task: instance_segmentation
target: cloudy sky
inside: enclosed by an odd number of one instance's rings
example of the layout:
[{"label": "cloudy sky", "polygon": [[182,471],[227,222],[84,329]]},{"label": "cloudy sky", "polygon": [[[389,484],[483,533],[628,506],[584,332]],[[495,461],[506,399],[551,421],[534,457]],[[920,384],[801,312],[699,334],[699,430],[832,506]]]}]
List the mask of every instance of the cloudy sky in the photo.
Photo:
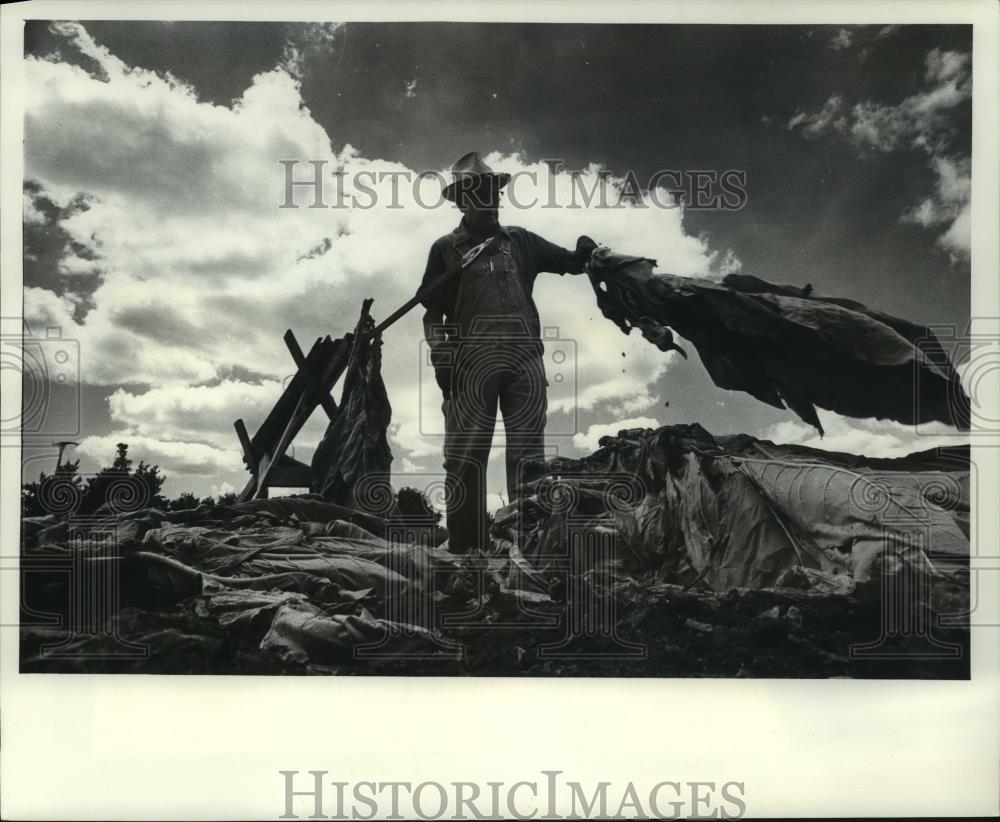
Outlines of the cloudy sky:
[{"label": "cloudy sky", "polygon": [[[466,151],[479,150],[495,167],[532,173],[568,200],[570,177],[550,174],[542,160],[562,159],[564,168],[647,180],[658,170],[744,169],[748,202],[738,211],[625,208],[504,209],[500,217],[569,247],[582,232],[619,251],[655,257],[662,271],[714,278],[736,269],[773,281],[803,284],[921,322],[965,327],[969,317],[971,28],[938,26],[798,27],[421,24],[269,24],[90,22],[29,23],[26,33],[24,316],[35,336],[55,326],[79,349],[79,383],[51,389],[64,400],[42,432],[73,431],[58,415],[79,409],[81,470],[93,470],[111,459],[118,440],[168,474],[167,492],[220,493],[246,482],[232,422],[242,416],[253,431],[269,410],[292,368],[280,336],[291,327],[305,347],[318,336],[351,330],[364,297],[375,297],[375,317],[383,317],[415,292],[431,242],[458,222],[453,208],[420,208],[407,185],[368,208],[283,209],[283,159],[320,160],[345,174],[445,170]],[[922,429],[942,438],[919,437],[901,425],[820,415],[829,434],[822,440],[792,415],[712,385],[696,356],[686,362],[624,334],[598,314],[586,279],[542,274],[534,292],[545,325],[559,330],[547,353],[551,386],[548,443],[550,451],[580,456],[618,428],[698,421],[715,434],[736,432],[871,454],[898,455],[954,439],[944,427]],[[441,475],[439,394],[420,364],[418,311],[385,334],[384,373],[394,410],[390,436],[397,484],[421,484]],[[325,426],[320,411],[300,434],[294,454],[307,461]],[[51,466],[52,448],[28,449],[27,475]],[[503,488],[502,460],[493,459],[491,486]],[[561,367],[550,359],[557,346],[569,356]]]}]

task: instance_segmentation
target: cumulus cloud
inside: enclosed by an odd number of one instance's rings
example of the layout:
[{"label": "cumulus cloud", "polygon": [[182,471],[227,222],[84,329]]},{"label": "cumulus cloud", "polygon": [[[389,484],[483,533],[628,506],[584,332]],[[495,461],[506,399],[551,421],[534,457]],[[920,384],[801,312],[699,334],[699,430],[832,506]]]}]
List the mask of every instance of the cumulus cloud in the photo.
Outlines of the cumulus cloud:
[{"label": "cumulus cloud", "polygon": [[716,252],[712,262],[713,270],[720,279],[730,274],[736,273],[742,270],[743,263],[732,249],[727,249],[725,254],[720,257]]},{"label": "cumulus cloud", "polygon": [[[871,54],[872,50],[879,41],[891,36],[899,30],[900,26],[894,24],[880,27],[867,25],[855,25],[838,28],[828,41],[827,45],[830,50],[843,53],[845,57],[862,62]],[[811,37],[814,32],[810,31],[807,36]]]},{"label": "cumulus cloud", "polygon": [[[121,388],[111,394],[108,401],[111,420],[145,436],[156,436],[167,430],[178,438],[208,442],[218,447],[233,446],[233,414],[245,417],[249,420],[262,420],[280,395],[283,387],[280,380],[266,380],[256,384],[227,379],[213,385],[198,385],[166,389],[156,388],[136,393]],[[322,434],[314,432],[313,440]]]},{"label": "cumulus cloud", "polygon": [[971,165],[969,159],[936,157],[931,161],[938,179],[934,192],[903,215],[902,220],[929,228],[944,225],[948,226],[938,239],[938,243],[955,258],[967,258],[970,252],[971,226]]},{"label": "cumulus cloud", "polygon": [[25,286],[23,294],[23,310],[24,318],[34,334],[42,335],[45,328],[54,327],[65,329],[74,326],[73,314],[74,304],[70,298],[64,295],[59,295],[50,290],[31,286]]},{"label": "cumulus cloud", "polygon": [[[32,91],[26,113],[26,177],[61,208],[86,194],[88,208],[67,210],[58,223],[73,241],[61,264],[68,274],[100,271],[100,281],[83,316],[70,296],[28,284],[24,311],[29,322],[60,326],[80,343],[82,379],[90,384],[116,386],[108,408],[121,433],[176,471],[241,470],[232,421],[242,416],[252,431],[259,425],[294,365],[280,338],[292,327],[305,349],[318,336],[352,330],[363,297],[376,296],[374,315],[383,317],[413,294],[419,282],[430,242],[453,227],[459,217],[451,205],[439,205],[440,182],[428,176],[416,190],[404,180],[419,170],[365,156],[318,125],[302,102],[298,79],[313,57],[331,52],[339,29],[299,29],[278,68],[258,75],[229,107],[203,103],[192,89],[170,77],[128,66],[99,44],[79,24],[58,24],[55,31],[86,60],[28,59],[26,68]],[[735,254],[710,250],[707,238],[687,234],[681,208],[662,208],[663,192],[641,192],[635,201],[610,208],[583,204],[580,192],[592,190],[605,173],[594,165],[575,177],[519,156],[492,153],[486,162],[517,175],[517,207],[506,205],[501,217],[570,248],[582,233],[624,252],[656,257],[662,270],[686,276],[716,276],[739,265]],[[640,410],[672,360],[635,335],[626,336],[599,314],[589,283],[582,277],[542,275],[534,293],[551,338],[547,343],[551,433],[573,435],[575,414],[604,413],[611,406]],[[394,411],[390,438],[401,464],[438,464],[440,452],[440,394],[420,358],[421,325],[415,310],[385,334],[384,373]],[[338,185],[331,172],[341,172],[339,194],[355,207],[309,208],[313,193],[298,186],[293,193],[297,208],[285,208],[285,172],[279,160],[296,160],[295,179],[306,179],[316,160],[322,169],[326,205],[338,204]],[[318,412],[297,441],[303,450],[320,439],[325,420]],[[577,208],[542,208],[553,195],[557,204],[577,203]],[[624,183],[610,177],[611,205]],[[628,369],[606,354],[626,352]],[[556,363],[552,356],[560,345],[569,359]],[[373,203],[362,185],[378,190]]]},{"label": "cumulus cloud", "polygon": [[614,436],[620,431],[635,428],[659,428],[662,424],[652,417],[638,417],[609,423],[590,425],[585,433],[580,433],[573,437],[573,445],[582,450],[589,452],[596,450],[599,446],[600,438],[606,436]]},{"label": "cumulus cloud", "polygon": [[117,443],[124,441],[129,444],[129,456],[135,464],[141,461],[158,465],[164,473],[184,476],[199,475],[206,477],[214,477],[222,473],[244,470],[240,458],[230,450],[215,448],[204,443],[156,439],[139,435],[134,432],[125,431],[114,435],[98,436],[89,436],[81,440],[77,451],[103,465],[110,463],[109,457],[114,455]]},{"label": "cumulus cloud", "polygon": [[835,52],[843,52],[844,56],[862,62],[868,58],[876,44],[881,40],[891,36],[899,30],[899,25],[889,25],[880,27],[867,25],[856,25],[839,28],[832,36],[828,42],[828,47]]},{"label": "cumulus cloud", "polygon": [[925,82],[929,87],[912,95],[894,106],[862,100],[848,110],[842,95],[833,94],[818,112],[811,113],[800,111],[787,121],[789,130],[798,128],[807,136],[817,136],[832,132],[846,137],[859,148],[885,153],[902,148],[920,148],[932,153],[945,149],[953,132],[952,116],[956,107],[970,98],[971,90],[970,55],[933,49],[925,57]]},{"label": "cumulus cloud", "polygon": [[833,50],[838,51],[849,48],[853,41],[853,34],[849,29],[841,28],[836,33],[830,40],[829,47]]},{"label": "cumulus cloud", "polygon": [[940,422],[921,426],[919,435],[916,428],[892,421],[849,418],[830,412],[818,409],[818,415],[826,433],[821,437],[814,428],[798,420],[787,420],[772,426],[758,436],[763,439],[779,443],[800,445],[832,451],[844,452],[872,457],[894,458],[933,448],[959,444],[968,440]]},{"label": "cumulus cloud", "polygon": [[797,112],[788,122],[787,126],[790,131],[800,127],[803,133],[810,136],[814,136],[831,129],[841,132],[847,127],[847,119],[843,116],[844,98],[839,95],[833,95],[826,102],[820,111],[810,114],[803,112]]},{"label": "cumulus cloud", "polygon": [[403,473],[421,473],[425,470],[422,466],[405,457],[401,461],[401,468]]},{"label": "cumulus cloud", "polygon": [[233,493],[236,491],[236,488],[228,482],[223,482],[219,484],[213,484],[211,487],[211,495],[214,497],[218,497],[222,495]]},{"label": "cumulus cloud", "polygon": [[[891,152],[901,150],[918,150],[928,154],[928,162],[937,179],[935,192],[900,216],[903,221],[943,230],[937,241],[955,261],[968,259],[971,242],[970,220],[971,168],[969,158],[952,148],[956,109],[971,98],[971,59],[970,54],[934,48],[925,55],[924,80],[926,87],[895,105],[862,101],[848,108],[842,95],[832,94],[819,111],[811,113],[799,111],[787,121],[787,127],[811,138],[829,134],[848,140],[863,154]],[[890,34],[885,28],[879,37]]]},{"label": "cumulus cloud", "polygon": [[342,48],[341,39],[347,34],[342,24],[329,22],[292,24],[286,37],[281,58],[278,66],[293,78],[300,79],[313,61],[335,53],[338,48]]},{"label": "cumulus cloud", "polygon": [[24,225],[35,224],[40,225],[46,223],[46,217],[37,207],[34,197],[26,192],[23,195],[22,217]]},{"label": "cumulus cloud", "polygon": [[618,404],[608,404],[605,409],[616,418],[621,417],[626,417],[639,411],[646,410],[659,403],[662,398],[658,395],[654,396],[644,393],[636,396],[625,398]]}]

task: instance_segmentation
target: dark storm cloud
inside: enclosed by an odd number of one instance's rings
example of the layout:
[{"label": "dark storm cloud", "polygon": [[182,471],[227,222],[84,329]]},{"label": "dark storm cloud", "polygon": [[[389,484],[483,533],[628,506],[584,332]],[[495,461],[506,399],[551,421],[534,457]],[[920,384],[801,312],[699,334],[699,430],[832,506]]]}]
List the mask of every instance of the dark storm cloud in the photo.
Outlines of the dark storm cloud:
[{"label": "dark storm cloud", "polygon": [[[87,197],[83,195],[76,197],[65,207],[61,207],[51,200],[37,182],[27,179],[24,184],[25,206],[22,253],[23,265],[23,280],[25,287],[43,288],[70,297],[74,303],[73,318],[80,323],[94,306],[93,294],[102,282],[102,276],[92,251],[74,240],[62,226],[61,221],[88,208]],[[95,263],[92,270],[67,270],[63,262],[68,259]]]},{"label": "dark storm cloud", "polygon": [[[964,323],[968,315],[968,268],[953,269],[931,233],[900,222],[899,216],[934,187],[935,179],[924,157],[902,154],[862,161],[845,146],[809,145],[780,126],[800,108],[815,109],[838,91],[848,99],[893,103],[919,90],[924,77],[924,55],[932,49],[967,51],[972,47],[969,27],[906,26],[883,35],[883,26],[852,27],[854,46],[835,50],[827,46],[840,27],[420,24],[407,26],[350,24],[338,70],[303,78],[303,98],[335,141],[355,144],[368,156],[391,157],[416,168],[445,166],[470,148],[524,151],[530,159],[561,158],[573,169],[598,161],[620,174],[633,169],[640,180],[660,169],[744,169],[748,176],[749,204],[739,212],[687,212],[686,223],[693,233],[708,231],[715,246],[735,248],[747,272],[774,280],[809,281],[828,292],[846,294],[924,321]],[[970,117],[956,117],[954,138],[959,145],[970,140]],[[407,84],[417,82],[413,98],[406,97]]]},{"label": "dark storm cloud", "polygon": [[272,378],[268,375],[253,369],[237,363],[238,364],[222,365],[217,370],[217,375],[214,379],[206,381],[203,385],[211,387],[219,384],[226,380],[239,382],[249,384],[259,384]]},{"label": "dark storm cloud", "polygon": [[[162,75],[168,73],[196,88],[201,99],[220,105],[228,105],[242,94],[256,73],[269,70],[278,63],[285,45],[289,23],[259,23],[156,21],[86,21],[86,27],[96,40],[129,65],[153,70]],[[50,30],[48,21],[28,21],[25,30],[25,52],[30,55],[43,56],[56,52],[65,60],[92,70],[93,61],[64,46],[64,41]]]},{"label": "dark storm cloud", "polygon": [[157,305],[132,306],[116,311],[112,316],[112,321],[115,326],[166,344],[183,348],[199,348],[208,343],[204,329],[189,322],[180,311],[168,305],[156,304]]}]

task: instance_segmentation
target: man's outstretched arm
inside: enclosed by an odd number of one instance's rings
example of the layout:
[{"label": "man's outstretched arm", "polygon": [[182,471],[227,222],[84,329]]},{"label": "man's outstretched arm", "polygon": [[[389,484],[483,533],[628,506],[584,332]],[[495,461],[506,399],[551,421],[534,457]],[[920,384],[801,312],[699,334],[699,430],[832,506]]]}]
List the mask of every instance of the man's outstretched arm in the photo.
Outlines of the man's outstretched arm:
[{"label": "man's outstretched arm", "polygon": [[578,238],[575,250],[571,251],[548,241],[538,235],[531,232],[527,232],[528,239],[531,245],[538,271],[542,271],[563,274],[563,273],[578,274],[582,273],[585,265],[589,260],[592,252],[597,247],[597,243],[586,235],[582,235]]}]

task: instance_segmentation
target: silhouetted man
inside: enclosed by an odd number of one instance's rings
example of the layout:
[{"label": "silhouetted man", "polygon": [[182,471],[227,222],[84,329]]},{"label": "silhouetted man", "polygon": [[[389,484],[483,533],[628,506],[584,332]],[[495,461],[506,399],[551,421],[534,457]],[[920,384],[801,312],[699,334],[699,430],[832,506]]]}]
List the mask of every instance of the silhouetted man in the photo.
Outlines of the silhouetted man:
[{"label": "silhouetted man", "polygon": [[450,551],[458,553],[487,548],[486,472],[498,407],[502,416],[507,437],[506,474],[509,501],[519,498],[521,484],[535,479],[544,455],[547,390],[539,318],[532,294],[534,280],[539,271],[579,274],[597,243],[581,236],[573,253],[522,228],[500,225],[497,214],[502,191],[511,175],[493,172],[475,152],[463,156],[452,169],[454,180],[444,190],[445,198],[456,203],[464,215],[458,227],[432,244],[421,287],[460,264],[462,255],[482,243],[488,243],[473,263],[422,300],[427,309],[423,321],[438,384],[442,388],[445,423],[444,464],[446,471],[447,524]]}]

